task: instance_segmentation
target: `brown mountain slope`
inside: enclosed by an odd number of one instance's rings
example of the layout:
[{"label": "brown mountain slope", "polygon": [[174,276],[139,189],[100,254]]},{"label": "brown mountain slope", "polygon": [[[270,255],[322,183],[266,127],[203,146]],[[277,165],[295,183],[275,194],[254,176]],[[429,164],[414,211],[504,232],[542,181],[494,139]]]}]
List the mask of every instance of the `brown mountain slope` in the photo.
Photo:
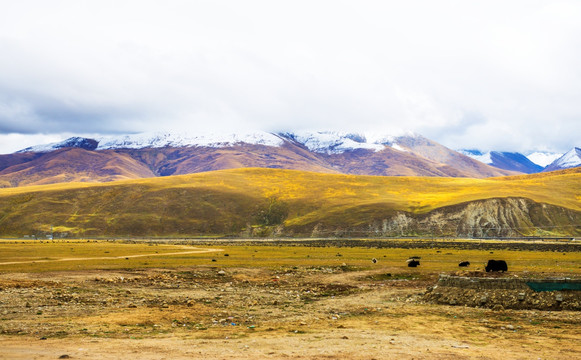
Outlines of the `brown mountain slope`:
[{"label": "brown mountain slope", "polygon": [[260,145],[240,144],[234,146],[218,148],[210,147],[156,148],[140,149],[114,150],[120,153],[127,154],[133,158],[148,165],[158,176],[179,175],[218,170],[253,167],[290,169],[328,173],[340,173],[340,171],[334,168],[314,154],[286,141],[281,147],[272,147]]},{"label": "brown mountain slope", "polygon": [[0,187],[7,187],[77,181],[101,182],[128,179],[187,174],[217,170],[254,167],[288,169],[326,173],[391,176],[424,176],[484,178],[518,174],[483,164],[432,141],[418,136],[412,138],[402,137],[396,140],[402,151],[387,145],[381,152],[365,149],[348,150],[341,153],[320,153],[311,151],[304,145],[282,135],[283,142],[281,146],[252,145],[243,143],[222,147],[208,147],[200,146],[129,149],[95,150],[79,148],[63,148],[47,153],[18,153],[0,156]]},{"label": "brown mountain slope", "polygon": [[[492,176],[502,176],[519,173],[516,173],[494,168],[470,159],[466,160],[464,155],[458,154],[459,161],[463,162],[460,167],[454,166],[452,160],[448,164],[435,161],[411,152],[400,151],[386,146],[384,150],[377,152],[370,150],[361,149],[349,152],[345,152],[340,154],[320,154],[328,163],[332,164],[334,168],[338,169],[347,174],[393,176],[427,176],[460,177],[482,178]],[[473,165],[472,167],[466,165],[466,163]],[[473,164],[469,160],[472,160]]]},{"label": "brown mountain slope", "polygon": [[320,156],[336,168],[347,174],[366,175],[397,176],[444,176],[461,177],[465,175],[458,171],[451,173],[447,173],[438,169],[438,164],[428,160],[419,158],[416,154],[402,152],[388,147],[383,150],[378,152],[370,150],[360,149],[354,151],[337,154],[321,154]]},{"label": "brown mountain slope", "polygon": [[42,153],[26,152],[24,153],[17,153],[5,155],[0,155],[0,172],[7,168],[24,163],[29,162],[43,155]]},{"label": "brown mountain slope", "polygon": [[[521,173],[499,169],[482,163],[448,148],[438,143],[418,135],[396,137],[394,143],[398,147],[387,146],[381,151],[362,149],[329,154],[319,152],[317,156],[342,173],[362,175],[400,176],[437,176],[482,178],[496,176],[516,175]],[[300,147],[301,143],[296,145]]]},{"label": "brown mountain slope", "polygon": [[38,156],[29,161],[8,167],[0,171],[0,186],[7,187],[29,185],[37,185],[66,182],[100,182],[151,177],[155,176],[151,170],[144,164],[139,162],[127,155],[108,150],[96,152],[77,148],[65,148]]},{"label": "brown mountain slope", "polygon": [[[434,141],[420,136],[414,137],[399,137],[396,141],[399,146],[417,155],[438,163],[442,167],[443,171],[455,171],[446,169],[454,169],[466,177],[474,177],[476,178],[515,175],[519,174],[518,172],[505,170],[487,165],[450,149]],[[454,177],[459,175],[450,175]]]}]

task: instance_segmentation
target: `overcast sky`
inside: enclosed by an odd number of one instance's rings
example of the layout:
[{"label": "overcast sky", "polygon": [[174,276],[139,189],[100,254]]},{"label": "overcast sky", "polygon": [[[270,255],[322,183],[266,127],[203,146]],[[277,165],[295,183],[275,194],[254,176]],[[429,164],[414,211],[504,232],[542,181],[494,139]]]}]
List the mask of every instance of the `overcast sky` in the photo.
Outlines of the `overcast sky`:
[{"label": "overcast sky", "polygon": [[0,153],[8,153],[30,145],[58,140],[74,135],[107,134],[163,130],[214,131],[232,132],[238,129],[274,131],[311,130],[332,130],[388,133],[403,130],[414,131],[451,148],[516,151],[544,150],[562,152],[581,144],[581,1],[336,1],[218,1],[104,1],[52,1],[0,0]]}]

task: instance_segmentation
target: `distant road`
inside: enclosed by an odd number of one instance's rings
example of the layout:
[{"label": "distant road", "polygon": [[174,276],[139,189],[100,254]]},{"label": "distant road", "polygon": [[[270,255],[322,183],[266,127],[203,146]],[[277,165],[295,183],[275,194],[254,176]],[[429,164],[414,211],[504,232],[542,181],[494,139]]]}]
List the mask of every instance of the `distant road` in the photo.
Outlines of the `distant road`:
[{"label": "distant road", "polygon": [[[234,245],[275,246],[342,247],[391,248],[451,248],[455,249],[506,250],[518,250],[572,252],[581,252],[581,242],[570,237],[564,238],[505,238],[467,239],[420,237],[394,238],[267,238],[194,238],[154,238],[108,238],[61,239],[53,241],[84,241],[89,239],[93,240],[132,243],[150,243],[180,245],[189,246],[206,246],[210,247]],[[214,249],[200,249],[195,251],[222,251]],[[134,256],[158,256],[163,254],[146,254]],[[49,260],[51,261],[73,261],[71,260],[62,260]],[[5,239],[9,241],[18,239]],[[37,241],[29,239],[27,241]]]},{"label": "distant road", "polygon": [[206,238],[156,239],[133,239],[125,241],[138,242],[148,242],[189,245],[220,246],[235,245],[276,246],[343,247],[390,248],[444,248],[494,250],[494,249],[544,251],[577,252],[581,252],[581,242],[571,240],[571,238],[545,241],[541,239],[517,239],[513,238],[507,239],[443,239],[421,238],[385,239],[339,238],[283,238],[279,239],[267,238],[263,239],[251,238],[220,238],[210,239]]},{"label": "distant road", "polygon": [[155,253],[132,255],[117,256],[101,257],[87,257],[65,258],[51,259],[33,260],[21,261],[5,262],[1,262],[0,265],[9,265],[31,263],[61,262],[68,261],[77,261],[100,260],[110,260],[115,259],[136,258],[142,257],[163,256],[179,255],[190,254],[195,254],[216,252],[225,251],[222,249],[199,249],[186,251],[166,253]]}]

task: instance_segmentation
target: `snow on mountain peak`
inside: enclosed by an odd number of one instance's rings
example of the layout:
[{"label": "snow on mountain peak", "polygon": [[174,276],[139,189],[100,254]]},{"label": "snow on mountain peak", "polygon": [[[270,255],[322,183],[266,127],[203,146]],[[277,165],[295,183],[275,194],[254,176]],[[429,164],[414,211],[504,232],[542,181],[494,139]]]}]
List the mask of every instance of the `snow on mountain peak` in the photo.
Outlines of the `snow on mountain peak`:
[{"label": "snow on mountain peak", "polygon": [[93,150],[97,148],[98,143],[96,140],[82,137],[72,137],[63,141],[41,145],[32,146],[21,150],[16,152],[38,152],[36,153],[48,152],[56,150],[63,148],[72,147],[81,148],[89,150]]},{"label": "snow on mountain peak", "polygon": [[221,147],[230,146],[241,143],[270,146],[282,146],[283,140],[277,136],[266,132],[256,132],[223,134],[209,133],[189,134],[183,133],[179,134],[171,133],[155,132],[157,133],[145,133],[121,136],[113,136],[100,138],[97,150],[124,148],[130,148],[134,149],[150,147],[154,148],[169,147],[188,147],[192,146],[205,147]]},{"label": "snow on mountain peak", "polygon": [[552,163],[563,155],[563,153],[559,153],[543,152],[537,151],[526,155],[527,158],[534,163],[543,167],[545,167]]},{"label": "snow on mountain peak", "polygon": [[493,163],[491,156],[491,152],[482,153],[481,151],[475,150],[458,150],[458,152],[469,157],[473,159],[489,165]]},{"label": "snow on mountain peak", "polygon": [[380,144],[373,144],[367,143],[365,136],[361,134],[357,134],[341,132],[297,132],[290,134],[284,134],[289,137],[305,146],[311,151],[321,153],[333,154],[342,153],[346,151],[358,149],[368,149],[376,151],[383,150],[384,146]]},{"label": "snow on mountain peak", "polygon": [[[334,154],[338,154],[349,151],[360,149],[372,150],[376,152],[384,149],[388,146],[400,151],[407,151],[397,144],[397,136],[372,133],[357,133],[324,131],[318,131],[314,132],[302,131],[303,132],[283,133],[281,135],[305,146],[311,151],[319,153]],[[417,136],[409,132],[408,136]]]},{"label": "snow on mountain peak", "polygon": [[23,149],[17,152],[48,152],[67,147],[76,147],[91,150],[120,149],[159,148],[166,147],[224,147],[242,143],[277,147],[282,145],[284,140],[277,136],[268,132],[255,132],[224,134],[203,133],[195,134],[156,132],[125,135],[96,137],[93,139],[78,137],[73,137],[60,142],[34,146]]},{"label": "snow on mountain peak", "polygon": [[404,137],[409,138],[418,138],[422,136],[412,131],[394,131],[387,135],[384,133],[365,133],[367,140],[371,143],[388,145],[393,147],[394,143],[397,146],[396,142],[398,138]]},{"label": "snow on mountain peak", "polygon": [[575,147],[555,161],[549,166],[553,167],[557,167],[561,169],[571,168],[581,166],[581,148]]},{"label": "snow on mountain peak", "polygon": [[406,151],[405,147],[400,146],[397,142],[400,137],[416,137],[420,136],[410,132],[404,134],[388,135],[377,133],[358,133],[323,131],[313,132],[300,132],[275,134],[261,131],[251,131],[253,132],[223,134],[217,133],[197,133],[193,134],[183,133],[156,132],[95,137],[91,138],[75,137],[56,143],[35,146],[24,149],[18,152],[48,152],[67,147],[77,147],[89,150],[124,149],[156,148],[169,147],[226,147],[241,143],[277,147],[281,146],[285,140],[291,140],[304,145],[311,151],[330,154],[336,154],[361,149],[376,151],[381,151],[387,146],[400,151]]}]

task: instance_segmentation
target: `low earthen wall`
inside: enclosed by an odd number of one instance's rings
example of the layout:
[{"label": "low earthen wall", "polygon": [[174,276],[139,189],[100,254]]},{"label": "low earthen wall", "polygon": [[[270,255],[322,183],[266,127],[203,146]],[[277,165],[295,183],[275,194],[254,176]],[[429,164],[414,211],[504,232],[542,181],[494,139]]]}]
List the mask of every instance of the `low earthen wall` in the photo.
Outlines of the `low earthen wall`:
[{"label": "low earthen wall", "polygon": [[444,275],[442,274],[439,278],[437,286],[458,287],[468,289],[475,289],[484,290],[495,289],[518,290],[527,290],[531,288],[525,283],[532,281],[536,283],[559,284],[577,284],[581,285],[581,279],[571,279],[567,278],[551,279],[539,279],[517,278],[490,278],[468,277]]},{"label": "low earthen wall", "polygon": [[568,310],[581,311],[581,291],[575,290],[535,291],[528,286],[527,282],[546,284],[551,286],[565,284],[571,287],[581,286],[581,279],[571,279],[567,278],[551,279],[504,278],[469,277],[445,275],[441,274],[435,286],[428,288],[424,296],[425,300],[439,304],[454,305],[500,309],[526,309],[549,310]]}]

